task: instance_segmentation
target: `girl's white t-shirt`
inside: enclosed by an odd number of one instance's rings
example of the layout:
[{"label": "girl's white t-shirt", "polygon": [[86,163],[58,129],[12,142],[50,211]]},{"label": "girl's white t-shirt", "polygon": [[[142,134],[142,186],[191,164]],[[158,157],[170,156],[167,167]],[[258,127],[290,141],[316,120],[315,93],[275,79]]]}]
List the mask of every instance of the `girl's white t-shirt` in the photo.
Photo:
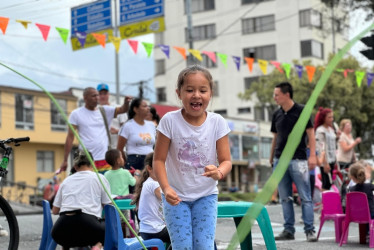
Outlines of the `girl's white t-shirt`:
[{"label": "girl's white t-shirt", "polygon": [[180,110],[169,112],[162,118],[157,128],[157,130],[171,140],[166,161],[166,169],[169,184],[183,201],[193,201],[212,194],[218,194],[217,181],[209,177],[202,176],[205,166],[210,165],[218,165],[216,150],[216,141],[227,135],[230,131],[228,124],[222,116],[215,113],[207,112],[207,116],[205,122],[200,126],[194,126],[185,121],[183,117]]},{"label": "girl's white t-shirt", "polygon": [[153,152],[153,147],[155,143],[156,132],[156,128],[153,122],[145,120],[144,126],[139,124],[132,119],[126,122],[121,128],[119,135],[127,139],[126,150],[127,155],[137,154],[142,155],[146,155]]},{"label": "girl's white t-shirt", "polygon": [[[112,202],[107,195],[98,178],[96,174],[92,171],[86,170],[88,171],[79,171],[67,177],[62,183],[59,188],[54,201],[53,205],[60,208],[60,212],[77,210],[81,209],[83,213],[90,214],[95,216],[100,219],[102,215],[102,204],[108,204]],[[110,187],[109,183],[105,177],[100,173],[99,176],[109,193],[110,193]]]},{"label": "girl's white t-shirt", "polygon": [[162,201],[158,199],[154,192],[158,188],[160,187],[158,182],[149,177],[143,184],[143,185],[139,201],[139,207],[138,214],[140,222],[140,227],[139,231],[146,233],[157,233],[161,231],[166,226],[163,215]]}]

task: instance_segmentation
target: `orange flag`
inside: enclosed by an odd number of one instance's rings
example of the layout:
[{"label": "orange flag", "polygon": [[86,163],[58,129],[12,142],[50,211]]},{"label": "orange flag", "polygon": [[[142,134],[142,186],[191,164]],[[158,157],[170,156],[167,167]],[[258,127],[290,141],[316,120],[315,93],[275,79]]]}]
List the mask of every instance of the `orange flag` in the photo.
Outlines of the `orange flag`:
[{"label": "orange flag", "polygon": [[246,57],[244,57],[245,61],[246,61],[250,72],[252,72],[253,68],[254,58]]},{"label": "orange flag", "polygon": [[47,41],[48,35],[50,30],[50,26],[49,25],[45,25],[36,23],[35,25],[39,28],[42,34],[44,40]]},{"label": "orange flag", "polygon": [[311,83],[313,79],[316,68],[313,66],[308,65],[306,66],[305,67],[308,77],[309,83]]},{"label": "orange flag", "polygon": [[2,31],[5,36],[5,33],[8,25],[9,19],[9,18],[4,17],[0,17],[0,28]]},{"label": "orange flag", "polygon": [[186,49],[185,48],[173,46],[173,48],[177,50],[182,56],[184,59],[185,61],[187,57],[186,56]]},{"label": "orange flag", "polygon": [[137,54],[138,42],[139,41],[133,40],[127,40],[130,46],[134,52],[136,54]]},{"label": "orange flag", "polygon": [[106,42],[106,36],[105,34],[95,33],[91,33],[92,35],[103,48],[105,48]]},{"label": "orange flag", "polygon": [[17,20],[15,21],[20,23],[25,27],[23,28],[27,29],[29,23],[30,25],[31,21]]}]

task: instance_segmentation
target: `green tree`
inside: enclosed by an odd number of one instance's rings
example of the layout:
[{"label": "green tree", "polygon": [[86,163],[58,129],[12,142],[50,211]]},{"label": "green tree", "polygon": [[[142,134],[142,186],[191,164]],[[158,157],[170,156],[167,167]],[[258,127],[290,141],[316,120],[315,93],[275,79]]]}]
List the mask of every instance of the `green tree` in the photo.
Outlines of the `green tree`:
[{"label": "green tree", "polygon": [[[336,69],[349,69],[353,71],[348,73],[346,78],[343,73],[335,71],[330,77],[318,99],[312,116],[313,118],[319,107],[326,107],[331,108],[334,112],[335,121],[339,123],[341,119],[348,118],[352,120],[353,130],[353,135],[362,137],[363,141],[358,147],[362,159],[371,157],[371,144],[374,144],[374,139],[370,136],[374,127],[374,105],[371,104],[374,97],[374,86],[368,87],[366,77],[362,82],[361,87],[358,87],[354,71],[366,71],[367,69],[361,67],[356,59],[352,57],[348,57],[340,61]],[[291,70],[290,79],[286,78],[285,74],[281,73],[276,69],[268,75],[260,77],[258,81],[252,83],[250,87],[243,93],[239,93],[238,97],[245,100],[253,100],[256,106],[267,106],[270,112],[274,111],[277,107],[273,99],[273,90],[276,84],[284,81],[288,81],[292,84],[294,91],[294,98],[295,102],[305,104],[309,98],[324,70],[324,66],[319,65],[315,65],[316,71],[312,83],[309,83],[307,74],[304,69],[302,77],[300,79],[294,69]],[[310,61],[303,61],[303,65],[310,65]],[[296,60],[293,64],[300,64]]]}]

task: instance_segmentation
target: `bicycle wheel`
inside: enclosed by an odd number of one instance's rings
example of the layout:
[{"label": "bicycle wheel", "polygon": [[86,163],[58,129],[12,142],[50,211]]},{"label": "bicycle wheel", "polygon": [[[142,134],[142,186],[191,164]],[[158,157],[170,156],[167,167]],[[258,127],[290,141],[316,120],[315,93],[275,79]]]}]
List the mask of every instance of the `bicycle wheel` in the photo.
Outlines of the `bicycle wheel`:
[{"label": "bicycle wheel", "polygon": [[[19,239],[19,229],[17,220],[15,215],[11,207],[7,201],[0,195],[0,243],[1,249],[15,250],[18,249]],[[4,231],[2,230],[6,230],[6,232]]]}]

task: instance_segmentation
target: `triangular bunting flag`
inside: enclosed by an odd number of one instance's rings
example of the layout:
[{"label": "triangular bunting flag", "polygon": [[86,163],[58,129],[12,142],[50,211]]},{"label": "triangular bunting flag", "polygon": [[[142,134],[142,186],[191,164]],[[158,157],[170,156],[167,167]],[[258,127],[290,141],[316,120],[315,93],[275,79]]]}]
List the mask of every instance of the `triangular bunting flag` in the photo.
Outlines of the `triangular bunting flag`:
[{"label": "triangular bunting flag", "polygon": [[31,22],[31,21],[17,20],[16,21],[16,22],[21,23],[24,27],[26,30],[28,28],[28,24],[32,23]]},{"label": "triangular bunting flag", "polygon": [[59,32],[60,36],[65,44],[66,44],[69,32],[69,29],[62,28],[56,27],[56,30]]},{"label": "triangular bunting flag", "polygon": [[246,57],[244,57],[245,60],[248,66],[250,72],[252,72],[253,68],[254,58]]},{"label": "triangular bunting flag", "polygon": [[240,70],[240,66],[241,58],[242,57],[232,56],[234,62],[236,66],[238,71]]},{"label": "triangular bunting flag", "polygon": [[50,26],[49,25],[45,25],[36,23],[35,25],[38,27],[42,34],[44,40],[47,41],[48,35],[50,30]]},{"label": "triangular bunting flag", "polygon": [[91,33],[91,34],[102,47],[105,48],[106,42],[106,36],[105,34],[95,33]]},{"label": "triangular bunting flag", "polygon": [[9,21],[9,18],[4,17],[0,17],[0,28],[2,31],[5,36],[5,34]]},{"label": "triangular bunting flag", "polygon": [[267,73],[267,70],[268,62],[269,61],[265,60],[258,59],[259,66],[264,75],[268,74]]},{"label": "triangular bunting flag", "polygon": [[201,62],[203,60],[199,50],[193,49],[189,49],[188,51],[197,59]]},{"label": "triangular bunting flag", "polygon": [[75,34],[78,40],[81,45],[81,46],[83,49],[86,41],[87,34],[85,32],[81,32],[77,31]]},{"label": "triangular bunting flag", "polygon": [[221,61],[225,66],[226,68],[227,66],[227,55],[225,54],[217,53],[217,55],[220,59]]},{"label": "triangular bunting flag", "polygon": [[170,46],[166,45],[159,44],[158,46],[161,50],[167,57],[168,58],[170,58]]},{"label": "triangular bunting flag", "polygon": [[349,72],[354,72],[354,70],[350,69],[345,69],[343,73],[345,78],[346,78]]},{"label": "triangular bunting flag", "polygon": [[137,54],[138,42],[137,40],[127,40],[128,43],[132,49],[135,54]]},{"label": "triangular bunting flag", "polygon": [[296,72],[298,73],[298,77],[301,79],[302,78],[303,70],[303,66],[301,65],[295,65]]},{"label": "triangular bunting flag", "polygon": [[359,87],[361,87],[362,81],[365,75],[365,72],[359,71],[355,71],[356,80],[358,88]]},{"label": "triangular bunting flag", "polygon": [[119,53],[120,46],[121,42],[121,38],[119,37],[110,36],[109,38],[109,42],[110,40],[113,44],[117,53]]},{"label": "triangular bunting flag", "polygon": [[150,57],[154,47],[154,44],[152,43],[142,42],[143,45],[146,51],[148,57]]},{"label": "triangular bunting flag", "polygon": [[311,83],[313,79],[316,68],[313,66],[308,65],[306,66],[305,67],[308,77],[309,83]]},{"label": "triangular bunting flag", "polygon": [[184,59],[185,61],[187,57],[186,54],[186,49],[185,48],[173,46],[173,48],[177,50],[182,56]]},{"label": "triangular bunting flag", "polygon": [[206,55],[211,59],[213,63],[216,63],[216,53],[214,52],[203,51],[202,53]]},{"label": "triangular bunting flag", "polygon": [[374,77],[374,73],[367,73],[367,86],[370,87]]},{"label": "triangular bunting flag", "polygon": [[282,63],[282,66],[285,71],[287,79],[289,79],[291,68],[291,64],[287,63]]},{"label": "triangular bunting flag", "polygon": [[280,62],[274,61],[270,61],[270,63],[276,67],[280,73],[283,73],[283,71],[281,67],[280,66]]},{"label": "triangular bunting flag", "polygon": [[337,69],[334,71],[341,73],[345,72],[344,71],[344,69]]}]

